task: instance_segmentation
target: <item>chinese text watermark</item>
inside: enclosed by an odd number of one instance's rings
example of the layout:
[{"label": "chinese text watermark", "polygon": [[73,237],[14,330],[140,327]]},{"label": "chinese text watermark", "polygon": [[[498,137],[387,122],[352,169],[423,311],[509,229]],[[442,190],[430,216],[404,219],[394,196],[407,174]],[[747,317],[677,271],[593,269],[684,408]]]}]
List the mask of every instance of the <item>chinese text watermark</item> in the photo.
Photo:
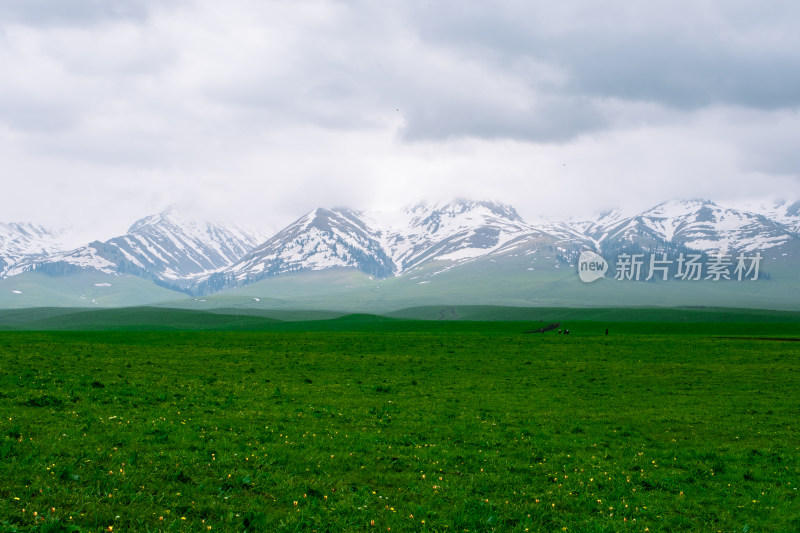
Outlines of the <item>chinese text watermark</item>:
[{"label": "chinese text watermark", "polygon": [[[614,267],[614,278],[618,280],[642,281],[675,279],[690,281],[708,280],[713,281],[727,280],[746,281],[758,281],[762,259],[760,252],[750,255],[741,252],[737,255],[719,254],[705,257],[698,253],[679,253],[677,257],[662,253],[623,253],[618,255]],[[588,283],[604,277],[609,267],[608,262],[598,254],[585,250],[580,256],[578,262],[578,273],[581,280]]]}]

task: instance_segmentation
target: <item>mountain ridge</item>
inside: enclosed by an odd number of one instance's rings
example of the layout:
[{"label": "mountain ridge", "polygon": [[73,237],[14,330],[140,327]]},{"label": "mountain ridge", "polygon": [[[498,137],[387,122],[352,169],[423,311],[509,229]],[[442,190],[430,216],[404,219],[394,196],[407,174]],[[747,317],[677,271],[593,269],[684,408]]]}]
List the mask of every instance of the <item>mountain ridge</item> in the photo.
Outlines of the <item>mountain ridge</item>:
[{"label": "mountain ridge", "polygon": [[776,271],[791,271],[800,265],[800,202],[761,205],[762,213],[739,206],[724,206],[706,199],[670,200],[632,215],[616,209],[580,220],[526,222],[512,206],[497,202],[461,199],[438,203],[418,202],[394,214],[338,207],[313,209],[273,235],[261,234],[232,225],[188,220],[171,209],[136,220],[125,234],[70,250],[57,250],[55,234],[34,225],[0,225],[0,278],[9,278],[29,271],[55,277],[86,271],[113,276],[131,275],[192,295],[209,294],[289,274],[337,269],[354,270],[375,279],[405,278],[427,283],[436,276],[475,262],[511,264],[515,272],[562,272],[575,269],[577,256],[587,249],[614,259],[621,254],[655,252],[676,254],[689,249],[708,255],[761,254]]}]

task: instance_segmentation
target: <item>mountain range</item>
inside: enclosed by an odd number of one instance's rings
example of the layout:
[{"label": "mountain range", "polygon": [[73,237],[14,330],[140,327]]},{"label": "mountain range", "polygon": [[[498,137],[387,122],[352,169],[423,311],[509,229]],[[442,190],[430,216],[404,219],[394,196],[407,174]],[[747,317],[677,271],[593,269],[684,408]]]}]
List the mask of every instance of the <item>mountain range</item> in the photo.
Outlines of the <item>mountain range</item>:
[{"label": "mountain range", "polygon": [[[511,206],[493,202],[464,200],[411,205],[398,213],[365,212],[346,208],[316,208],[272,236],[227,224],[187,221],[172,209],[135,222],[124,235],[69,250],[60,245],[62,234],[31,223],[0,224],[0,307],[64,303],[43,297],[26,303],[20,282],[30,291],[55,293],[69,302],[69,280],[85,279],[95,297],[88,298],[83,287],[81,303],[104,305],[100,289],[124,280],[142,294],[153,291],[153,302],[191,297],[196,301],[219,294],[252,293],[260,286],[265,299],[280,293],[283,304],[293,299],[288,283],[301,295],[300,280],[345,279],[343,287],[364,287],[353,291],[388,306],[426,290],[432,297],[461,299],[488,297],[502,303],[517,299],[524,290],[535,295],[550,291],[553,301],[558,300],[558,286],[566,289],[565,295],[577,295],[577,259],[582,251],[591,250],[612,262],[638,253],[645,265],[650,254],[673,257],[699,253],[705,260],[719,254],[752,258],[758,253],[762,272],[759,289],[763,295],[780,295],[780,307],[790,306],[798,286],[800,267],[800,202],[731,207],[705,200],[671,200],[639,213],[628,214],[615,210],[582,219],[525,221]],[[318,305],[337,303],[336,283],[320,282]],[[381,283],[395,295],[376,297]],[[717,294],[723,289],[704,285],[702,291]],[[117,294],[116,304],[130,303],[121,292]],[[626,289],[621,293],[664,289]],[[604,276],[613,282],[613,267]],[[676,293],[688,290],[675,282]],[[447,287],[438,291],[424,285]]]}]

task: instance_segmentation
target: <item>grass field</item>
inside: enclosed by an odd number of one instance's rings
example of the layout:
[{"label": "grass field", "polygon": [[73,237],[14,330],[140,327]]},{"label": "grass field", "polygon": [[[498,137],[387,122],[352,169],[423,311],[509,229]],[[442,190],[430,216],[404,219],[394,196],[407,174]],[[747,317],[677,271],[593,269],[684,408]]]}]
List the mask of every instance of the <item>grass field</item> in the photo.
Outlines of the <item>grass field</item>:
[{"label": "grass field", "polygon": [[[799,531],[800,522],[800,342],[779,339],[800,339],[800,326],[795,315],[724,312],[729,320],[678,320],[684,316],[634,310],[614,321],[588,313],[561,316],[571,335],[523,333],[551,316],[512,321],[421,321],[357,315],[310,322],[288,322],[268,317],[246,318],[262,322],[227,323],[224,328],[261,331],[120,331],[0,332],[0,528],[11,531],[588,531]],[[211,320],[164,314],[156,318],[185,324]],[[130,329],[149,321],[128,318]]]}]

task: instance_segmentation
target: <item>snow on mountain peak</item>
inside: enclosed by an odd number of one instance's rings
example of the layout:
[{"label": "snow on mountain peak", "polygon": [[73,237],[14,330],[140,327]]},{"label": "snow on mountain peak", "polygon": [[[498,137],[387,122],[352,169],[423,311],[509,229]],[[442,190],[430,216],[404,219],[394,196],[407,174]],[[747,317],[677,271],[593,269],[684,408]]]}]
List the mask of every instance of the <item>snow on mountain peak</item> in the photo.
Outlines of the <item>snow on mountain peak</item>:
[{"label": "snow on mountain peak", "polygon": [[762,215],[748,211],[724,207],[706,199],[690,199],[686,200],[670,200],[633,216],[625,217],[613,215],[599,218],[583,225],[584,231],[599,242],[658,243],[681,246],[714,254],[767,249],[782,245],[793,237],[788,228]]},{"label": "snow on mountain peak", "polygon": [[66,248],[65,242],[68,237],[66,230],[60,229],[50,229],[39,225],[20,222],[4,223],[0,221],[0,276],[6,275],[17,267],[18,263],[26,261],[29,257],[41,257],[62,251]]},{"label": "snow on mountain peak", "polygon": [[356,268],[370,274],[384,277],[394,272],[394,266],[390,258],[384,253],[379,234],[365,220],[360,212],[344,208],[326,209],[318,208],[300,218],[244,256],[227,270],[235,279],[255,279],[300,270],[320,270],[333,267]]},{"label": "snow on mountain peak", "polygon": [[70,251],[62,251],[43,257],[29,257],[15,265],[14,273],[35,269],[46,273],[61,274],[82,270],[92,270],[112,274],[128,273],[178,283],[183,283],[195,276],[227,267],[258,244],[258,237],[236,227],[200,221],[187,221],[181,218],[173,207],[158,214],[142,218],[134,223],[126,234],[101,242],[96,241]]},{"label": "snow on mountain peak", "polygon": [[229,224],[188,219],[173,207],[134,222],[126,234],[69,251],[57,248],[58,233],[32,225],[0,224],[0,275],[13,275],[35,268],[55,276],[81,270],[92,270],[113,274],[127,273],[183,287],[195,287],[202,282],[206,291],[290,272],[336,268],[354,268],[374,277],[401,276],[426,265],[443,263],[445,269],[482,258],[525,257],[546,249],[541,258],[569,263],[576,249],[620,250],[630,246],[653,250],[688,248],[711,254],[771,250],[772,256],[794,254],[800,249],[800,202],[780,202],[761,209],[724,207],[706,199],[670,200],[634,214],[616,208],[584,221],[540,221],[534,224],[524,221],[512,206],[496,202],[458,199],[438,202],[420,202],[394,212],[360,211],[342,207],[314,209],[270,237]]},{"label": "snow on mountain peak", "polygon": [[531,226],[525,223],[513,207],[495,202],[457,199],[435,203],[422,202],[408,206],[398,215],[392,217],[373,215],[372,220],[390,221],[379,230],[384,247],[394,263],[398,274],[429,260],[464,260],[486,254],[508,242],[512,237],[531,230]]}]

